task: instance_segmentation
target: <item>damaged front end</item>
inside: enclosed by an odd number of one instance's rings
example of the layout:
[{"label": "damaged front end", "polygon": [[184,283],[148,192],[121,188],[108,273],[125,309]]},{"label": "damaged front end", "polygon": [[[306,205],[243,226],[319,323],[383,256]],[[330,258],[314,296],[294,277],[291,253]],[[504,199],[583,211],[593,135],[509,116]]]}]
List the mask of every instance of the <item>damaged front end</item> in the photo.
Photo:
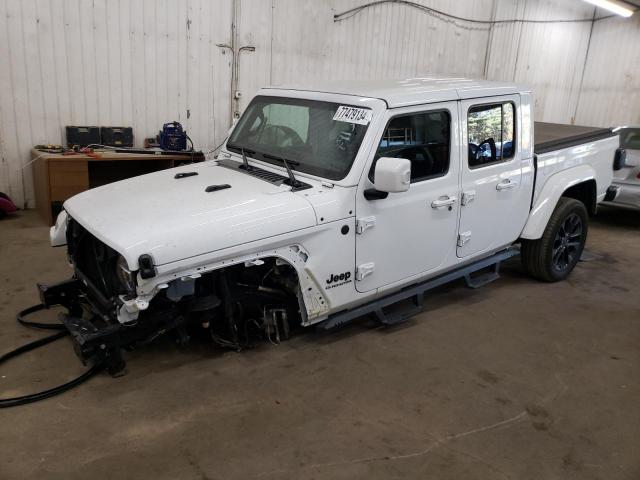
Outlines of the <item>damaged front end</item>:
[{"label": "damaged front end", "polygon": [[[65,228],[68,257],[75,273],[70,280],[51,286],[38,285],[42,302],[45,306],[62,305],[69,311],[61,319],[73,337],[75,352],[83,362],[104,363],[114,375],[124,371],[123,350],[147,344],[159,336],[169,332],[182,345],[194,336],[204,337],[220,347],[241,350],[265,341],[275,343],[287,338],[291,330],[308,320],[304,295],[314,294],[315,288],[305,284],[303,293],[298,272],[291,263],[278,256],[264,257],[243,261],[197,268],[160,283],[155,282],[155,269],[151,257],[140,259],[138,270],[130,270],[123,256],[97,238],[71,217],[64,217]],[[153,278],[153,288],[149,289],[149,278]],[[145,288],[139,287],[138,282],[144,283]],[[56,235],[52,229],[52,243]],[[58,232],[57,243],[62,243]]]}]

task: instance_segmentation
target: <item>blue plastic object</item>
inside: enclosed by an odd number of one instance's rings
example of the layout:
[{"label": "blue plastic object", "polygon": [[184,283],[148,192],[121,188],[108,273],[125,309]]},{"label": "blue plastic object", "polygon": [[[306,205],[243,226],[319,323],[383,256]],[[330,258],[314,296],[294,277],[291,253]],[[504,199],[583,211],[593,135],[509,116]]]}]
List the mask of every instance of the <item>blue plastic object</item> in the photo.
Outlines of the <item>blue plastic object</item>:
[{"label": "blue plastic object", "polygon": [[159,138],[158,138],[160,147],[164,150],[171,151],[182,151],[187,149],[187,134],[180,123],[173,121],[175,122],[165,123],[159,134]]}]

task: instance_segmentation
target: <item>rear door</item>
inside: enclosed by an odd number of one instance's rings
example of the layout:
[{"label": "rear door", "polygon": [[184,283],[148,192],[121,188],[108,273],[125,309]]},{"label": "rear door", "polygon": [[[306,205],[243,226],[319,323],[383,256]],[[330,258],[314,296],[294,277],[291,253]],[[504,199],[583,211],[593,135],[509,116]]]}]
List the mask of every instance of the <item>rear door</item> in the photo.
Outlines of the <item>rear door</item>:
[{"label": "rear door", "polygon": [[[446,267],[455,257],[455,244],[459,206],[459,165],[458,106],[456,101],[424,106],[390,110],[384,131],[378,140],[378,146],[367,170],[368,178],[361,182],[357,196],[356,275],[356,287],[359,292],[365,292]],[[381,157],[395,157],[406,158],[411,161],[411,184],[408,191],[400,193],[391,193],[384,199],[366,199],[364,191],[373,187],[375,162]]]},{"label": "rear door", "polygon": [[461,198],[460,223],[457,242],[457,256],[461,258],[497,249],[513,242],[518,236],[530,206],[530,191],[522,180],[522,156],[517,134],[519,126],[520,99],[518,95],[498,97],[460,101],[462,122],[461,171]]}]

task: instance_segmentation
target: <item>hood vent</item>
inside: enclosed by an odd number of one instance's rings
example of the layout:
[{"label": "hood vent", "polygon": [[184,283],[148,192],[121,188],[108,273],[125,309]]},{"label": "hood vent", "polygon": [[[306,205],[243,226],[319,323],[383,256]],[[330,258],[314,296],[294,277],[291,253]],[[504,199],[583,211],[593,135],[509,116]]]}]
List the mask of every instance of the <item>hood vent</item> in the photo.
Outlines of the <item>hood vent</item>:
[{"label": "hood vent", "polygon": [[209,193],[230,188],[232,187],[228,184],[221,184],[219,185],[211,185],[207,187],[206,186],[205,192]]},{"label": "hood vent", "polygon": [[[254,165],[249,165],[249,168],[245,168],[243,163],[238,162],[226,159],[218,159],[217,161],[219,165],[233,170],[237,170],[242,172],[261,179],[278,186],[283,184],[290,185],[290,181],[288,177],[262,169]],[[297,191],[312,188],[312,186],[304,182],[298,181],[298,185],[294,187],[292,185],[292,191]]]},{"label": "hood vent", "polygon": [[179,172],[181,173],[177,173],[174,177],[175,179],[179,179],[193,176],[197,176],[199,174],[196,172]]}]

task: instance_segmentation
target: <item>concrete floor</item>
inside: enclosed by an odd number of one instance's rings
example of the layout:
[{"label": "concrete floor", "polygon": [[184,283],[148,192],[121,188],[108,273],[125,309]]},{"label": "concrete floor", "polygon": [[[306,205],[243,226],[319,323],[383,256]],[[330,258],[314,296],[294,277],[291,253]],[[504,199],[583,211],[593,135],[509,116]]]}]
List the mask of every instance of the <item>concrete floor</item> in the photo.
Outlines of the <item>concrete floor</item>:
[{"label": "concrete floor", "polygon": [[[69,393],[43,402],[0,411],[0,479],[58,478],[263,479],[349,479],[428,478],[451,479],[640,479],[640,297],[638,290],[640,267],[640,213],[604,209],[592,225],[587,248],[597,258],[580,263],[568,281],[556,284],[542,284],[525,277],[516,261],[505,266],[502,279],[480,290],[469,290],[456,283],[427,298],[427,311],[402,326],[385,330],[357,324],[335,334],[305,333],[277,347],[267,346],[241,354],[216,352],[200,345],[180,350],[167,340],[127,355],[129,374],[117,380],[103,374]],[[36,302],[35,282],[52,282],[69,276],[64,250],[47,247],[47,230],[33,212],[23,212],[20,217],[0,222],[0,352],[42,335],[18,326],[13,318],[16,311]],[[12,396],[59,383],[83,371],[67,338],[1,367],[0,374],[1,396]],[[40,319],[55,321],[55,312],[44,312]]]}]

